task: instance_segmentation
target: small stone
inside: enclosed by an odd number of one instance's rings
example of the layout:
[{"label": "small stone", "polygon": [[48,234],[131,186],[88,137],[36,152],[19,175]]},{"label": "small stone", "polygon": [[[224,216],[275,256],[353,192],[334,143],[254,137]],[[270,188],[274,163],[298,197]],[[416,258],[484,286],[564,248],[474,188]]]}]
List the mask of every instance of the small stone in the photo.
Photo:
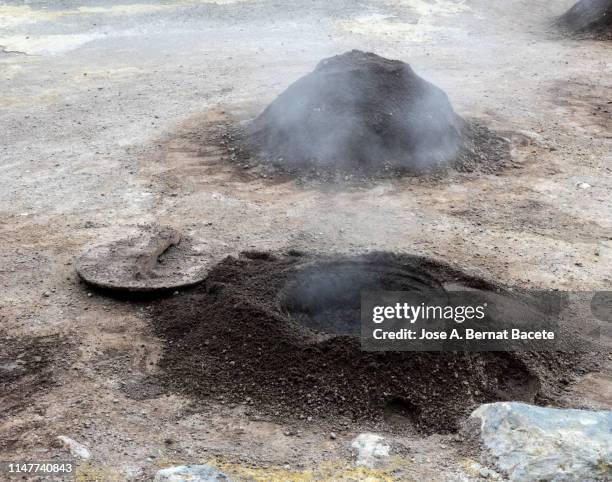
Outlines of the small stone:
[{"label": "small stone", "polygon": [[335,432],[332,432],[329,434],[330,438],[330,439],[334,440],[338,437],[337,436]]},{"label": "small stone", "polygon": [[357,465],[360,465],[372,468],[383,459],[389,457],[390,450],[390,446],[382,436],[370,433],[364,433],[357,436],[351,443],[351,447],[357,450]]},{"label": "small stone", "polygon": [[58,436],[57,438],[62,444],[65,449],[68,450],[73,457],[77,457],[81,459],[90,459],[91,455],[90,451],[83,445],[71,438],[66,436]]}]

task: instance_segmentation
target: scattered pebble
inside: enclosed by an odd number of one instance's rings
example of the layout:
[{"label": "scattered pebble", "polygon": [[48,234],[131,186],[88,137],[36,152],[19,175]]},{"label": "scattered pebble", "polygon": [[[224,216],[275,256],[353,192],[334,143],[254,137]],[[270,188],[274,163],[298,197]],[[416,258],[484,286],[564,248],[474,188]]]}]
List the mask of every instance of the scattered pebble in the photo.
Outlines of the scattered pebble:
[{"label": "scattered pebble", "polygon": [[357,436],[351,443],[351,447],[357,450],[357,459],[356,464],[372,468],[385,458],[389,457],[390,446],[382,436],[370,433],[364,433]]},{"label": "scattered pebble", "polygon": [[231,482],[227,475],[208,465],[190,465],[188,466],[177,466],[167,468],[157,471],[154,478],[154,482],[182,482],[186,481],[201,482]]},{"label": "scattered pebble", "polygon": [[71,438],[66,436],[58,436],[57,438],[62,444],[65,449],[70,451],[71,456],[86,460],[91,458],[91,454],[88,448]]}]

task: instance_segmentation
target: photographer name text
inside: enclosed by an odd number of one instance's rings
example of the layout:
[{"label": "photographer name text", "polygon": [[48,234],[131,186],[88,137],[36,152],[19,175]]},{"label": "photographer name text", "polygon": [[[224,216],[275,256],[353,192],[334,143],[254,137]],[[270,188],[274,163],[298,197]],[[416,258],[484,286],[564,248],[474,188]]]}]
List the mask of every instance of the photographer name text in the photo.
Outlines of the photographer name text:
[{"label": "photographer name text", "polygon": [[534,331],[526,331],[518,329],[507,329],[496,331],[480,331],[470,328],[466,328],[462,334],[459,329],[453,329],[449,331],[429,331],[425,329],[417,330],[403,328],[405,329],[393,331],[386,331],[380,328],[373,330],[372,335],[375,340],[555,340],[555,332],[544,330]]}]

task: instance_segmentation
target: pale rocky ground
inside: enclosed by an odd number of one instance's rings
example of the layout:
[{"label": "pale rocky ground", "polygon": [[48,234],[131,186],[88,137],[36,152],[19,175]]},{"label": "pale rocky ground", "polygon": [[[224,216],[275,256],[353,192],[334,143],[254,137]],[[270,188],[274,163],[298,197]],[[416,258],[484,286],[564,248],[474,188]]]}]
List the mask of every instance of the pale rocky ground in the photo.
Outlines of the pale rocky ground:
[{"label": "pale rocky ground", "polygon": [[[611,286],[612,232],[612,57],[609,44],[560,38],[549,23],[572,4],[572,0],[454,1],[397,0],[353,1],[172,1],[140,3],[104,0],[0,2],[0,327],[4,338],[62,334],[68,343],[58,346],[52,374],[57,385],[38,391],[19,385],[10,390],[23,397],[23,409],[0,419],[0,460],[65,458],[53,441],[58,434],[72,437],[89,448],[93,458],[80,468],[83,480],[147,479],[158,468],[174,463],[212,462],[236,477],[307,481],[315,475],[333,480],[348,476],[414,480],[436,480],[475,475],[455,436],[387,436],[398,449],[388,465],[376,471],[354,468],[349,443],[362,427],[346,426],[334,441],[317,423],[300,425],[298,435],[286,435],[290,426],[254,419],[241,407],[216,406],[198,414],[189,410],[189,400],[172,395],[139,401],[129,397],[122,386],[155,371],[161,348],[142,313],[144,307],[89,294],[75,277],[73,261],[88,246],[136,233],[138,224],[157,221],[185,230],[209,245],[212,260],[250,248],[359,252],[372,249],[409,251],[444,259],[471,272],[515,286],[568,290],[609,290]],[[309,71],[322,58],[354,47],[409,62],[419,74],[445,89],[459,114],[478,118],[512,138],[514,158],[522,167],[496,175],[452,177],[434,185],[407,179],[333,189],[238,175],[218,159],[218,151],[201,146],[200,129],[222,110],[245,119],[253,116],[297,77]],[[607,367],[569,387],[564,404],[610,409],[612,377],[608,358]]]}]

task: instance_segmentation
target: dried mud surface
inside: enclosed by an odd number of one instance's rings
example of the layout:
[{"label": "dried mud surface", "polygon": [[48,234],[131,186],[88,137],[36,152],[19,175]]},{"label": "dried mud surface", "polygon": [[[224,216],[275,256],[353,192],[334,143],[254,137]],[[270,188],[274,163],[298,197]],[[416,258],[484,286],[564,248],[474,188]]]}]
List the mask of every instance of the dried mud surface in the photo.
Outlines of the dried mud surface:
[{"label": "dried mud surface", "polygon": [[[248,252],[237,258],[228,257],[211,271],[204,284],[187,293],[158,302],[149,312],[157,333],[165,340],[159,383],[169,390],[187,394],[199,400],[221,398],[230,403],[243,403],[275,419],[331,419],[341,415],[356,420],[381,421],[388,412],[398,413],[410,421],[410,430],[444,433],[456,430],[461,421],[478,404],[501,400],[521,400],[541,403],[550,399],[591,361],[591,356],[556,353],[370,353],[362,351],[358,337],[347,335],[331,336],[307,327],[287,312],[286,295],[305,270],[321,268],[322,293],[305,293],[300,299],[308,301],[309,295],[324,297],[334,282],[342,283],[342,268],[357,263],[368,273],[368,279],[347,288],[344,300],[349,307],[366,283],[372,289],[417,289],[451,282],[478,289],[496,289],[494,284],[464,274],[444,264],[413,256],[378,253],[355,257],[314,256],[298,253],[283,255]],[[322,278],[329,269],[335,270],[336,279]],[[341,311],[341,315],[350,316],[350,311]]]}]

